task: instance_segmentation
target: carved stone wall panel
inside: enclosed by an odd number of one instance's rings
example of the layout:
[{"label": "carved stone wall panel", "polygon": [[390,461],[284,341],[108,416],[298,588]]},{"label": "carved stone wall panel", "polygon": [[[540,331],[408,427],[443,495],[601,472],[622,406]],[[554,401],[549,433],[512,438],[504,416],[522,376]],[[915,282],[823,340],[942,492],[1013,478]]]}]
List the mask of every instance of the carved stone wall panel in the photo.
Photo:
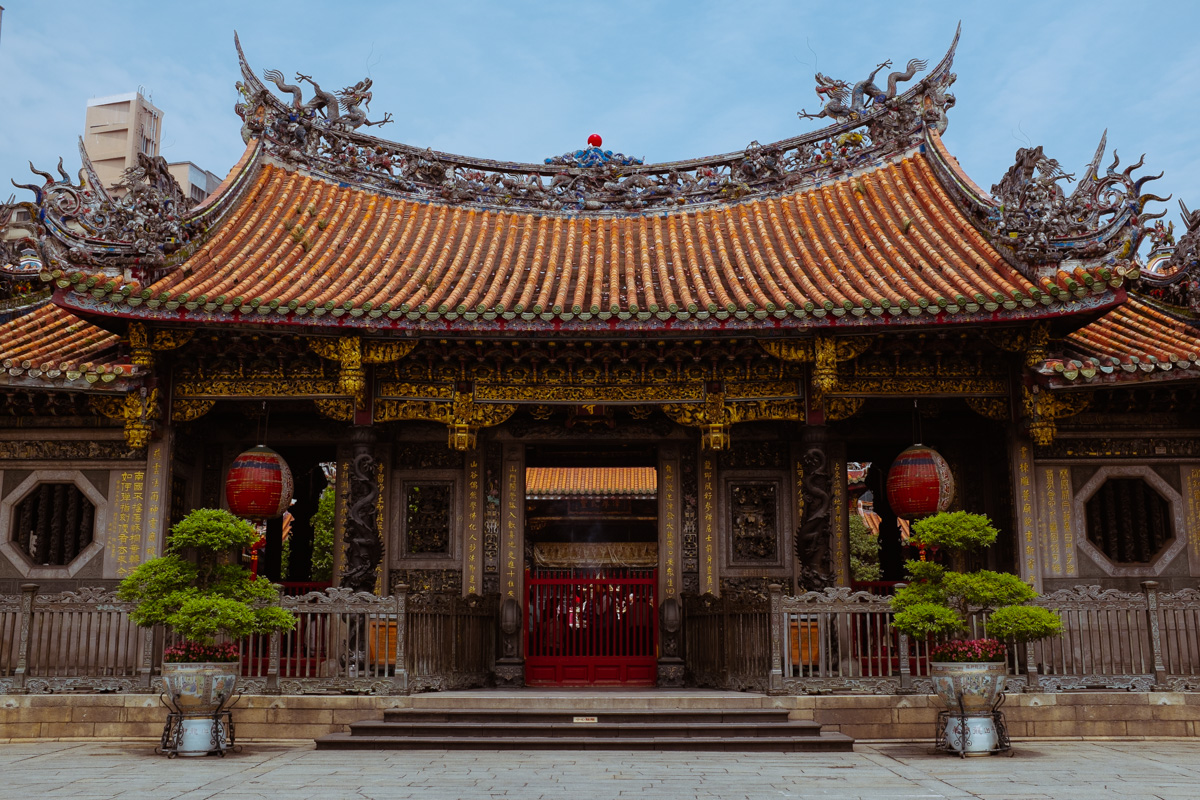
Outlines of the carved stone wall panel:
[{"label": "carved stone wall panel", "polygon": [[403,558],[426,556],[450,556],[455,502],[454,483],[449,481],[406,481],[402,483],[400,512],[403,522]]},{"label": "carved stone wall panel", "polygon": [[410,593],[445,593],[462,594],[462,573],[460,569],[447,568],[445,569],[393,569],[389,571],[389,587],[392,594],[396,593],[400,585],[408,585]]},{"label": "carved stone wall panel", "polygon": [[749,440],[735,439],[731,447],[720,453],[719,464],[722,469],[785,469],[787,464],[786,444],[777,438],[769,440]]},{"label": "carved stone wall panel", "polygon": [[739,481],[728,482],[727,521],[730,533],[730,564],[736,566],[779,563],[780,547],[779,513],[780,487],[775,481]]},{"label": "carved stone wall panel", "polygon": [[72,439],[63,440],[45,439],[35,440],[0,440],[0,461],[39,461],[56,462],[80,460],[141,460],[145,458],[145,453],[129,447],[125,440],[104,440],[100,441]]}]

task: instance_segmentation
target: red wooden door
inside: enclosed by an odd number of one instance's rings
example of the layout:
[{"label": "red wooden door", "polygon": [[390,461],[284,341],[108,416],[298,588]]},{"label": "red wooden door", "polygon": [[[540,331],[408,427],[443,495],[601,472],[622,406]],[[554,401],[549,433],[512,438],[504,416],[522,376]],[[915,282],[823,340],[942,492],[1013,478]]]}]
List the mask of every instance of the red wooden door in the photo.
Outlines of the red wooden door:
[{"label": "red wooden door", "polygon": [[655,685],[657,666],[656,639],[656,570],[607,569],[533,570],[526,577],[526,652],[525,677],[527,685]]}]

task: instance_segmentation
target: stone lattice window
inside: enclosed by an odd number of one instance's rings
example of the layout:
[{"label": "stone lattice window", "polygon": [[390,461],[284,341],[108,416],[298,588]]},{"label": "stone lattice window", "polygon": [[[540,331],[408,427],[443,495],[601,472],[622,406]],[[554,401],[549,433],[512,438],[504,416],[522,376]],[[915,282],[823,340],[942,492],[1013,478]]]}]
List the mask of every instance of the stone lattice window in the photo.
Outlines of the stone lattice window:
[{"label": "stone lattice window", "polygon": [[20,551],[37,566],[64,566],[69,564],[93,541],[95,508],[79,488],[70,483],[40,483],[14,507],[11,539]]},{"label": "stone lattice window", "polygon": [[1173,537],[1170,504],[1151,486],[1141,478],[1109,478],[1086,503],[1087,534],[1089,541],[1115,563],[1151,563]]},{"label": "stone lattice window", "polygon": [[729,503],[734,562],[773,562],[777,560],[778,551],[776,483],[750,483],[730,483],[729,490]]},{"label": "stone lattice window", "polygon": [[453,485],[449,482],[422,482],[407,484],[405,490],[405,550],[407,555],[449,555],[451,538],[451,513],[453,497]]}]

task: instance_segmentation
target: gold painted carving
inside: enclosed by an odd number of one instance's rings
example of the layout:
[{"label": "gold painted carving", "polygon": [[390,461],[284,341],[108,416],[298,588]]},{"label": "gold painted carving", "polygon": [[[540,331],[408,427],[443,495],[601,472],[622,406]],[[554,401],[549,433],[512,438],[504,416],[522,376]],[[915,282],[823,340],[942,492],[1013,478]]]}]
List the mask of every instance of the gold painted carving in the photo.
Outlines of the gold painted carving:
[{"label": "gold painted carving", "polygon": [[124,422],[124,433],[127,444],[132,448],[139,450],[148,446],[153,429],[153,421],[159,417],[158,389],[150,389],[143,397],[142,390],[129,392],[123,396],[94,396],[90,398],[91,407],[104,416]]},{"label": "gold painted carving", "polygon": [[175,397],[194,398],[291,397],[296,398],[319,396],[336,396],[340,394],[338,382],[331,379],[290,377],[286,375],[251,374],[246,376],[241,376],[235,373],[224,373],[207,379],[188,380],[177,383],[175,389]]},{"label": "gold painted carving", "polygon": [[1025,367],[1036,368],[1047,359],[1050,338],[1049,323],[1043,320],[1034,322],[1026,329],[1003,329],[982,331],[984,338],[998,348],[1007,352],[1024,354]]},{"label": "gold painted carving", "polygon": [[451,402],[413,400],[381,399],[375,404],[374,418],[375,422],[385,422],[407,420],[426,420],[446,424],[449,429],[449,446],[453,449],[462,451],[474,449],[478,428],[497,426],[509,419],[517,409],[516,404],[481,404],[475,402],[470,392],[456,392]]},{"label": "gold painted carving", "polygon": [[479,382],[475,384],[475,396],[479,401],[508,403],[609,404],[658,403],[692,399],[698,401],[704,397],[704,389],[701,383],[654,385],[595,385],[591,386],[553,385],[502,385]]},{"label": "gold painted carving", "polygon": [[1005,422],[1010,420],[1010,403],[1008,398],[992,397],[968,397],[965,402],[976,413],[989,419]]},{"label": "gold painted carving", "polygon": [[848,396],[903,395],[1008,395],[1008,383],[1005,377],[979,377],[957,376],[931,377],[855,377],[840,377],[837,387],[837,394]]},{"label": "gold painted carving", "polygon": [[409,355],[416,348],[417,341],[365,341],[362,347],[362,362],[369,364],[382,364],[397,361]]},{"label": "gold painted carving", "polygon": [[803,403],[795,399],[770,399],[735,402],[727,402],[723,393],[711,392],[703,403],[680,403],[664,404],[661,409],[670,418],[681,425],[700,428],[702,433],[702,447],[711,450],[725,450],[729,444],[729,427],[735,423],[766,420],[791,421],[804,421]]},{"label": "gold painted carving", "polygon": [[180,348],[192,340],[195,332],[191,330],[169,330],[155,329],[153,333],[150,346],[153,351],[166,351]]},{"label": "gold painted carving", "polygon": [[811,362],[814,358],[813,339],[794,340],[790,339],[762,339],[757,341],[761,348],[770,355],[783,361],[794,363],[804,363]]},{"label": "gold painted carving", "polygon": [[453,399],[455,391],[454,385],[449,383],[425,383],[388,381],[380,384],[379,394],[383,397],[391,397],[411,399],[446,400]]},{"label": "gold painted carving", "polygon": [[818,335],[809,340],[757,340],[760,347],[775,358],[792,363],[813,363],[813,386],[818,394],[833,392],[838,382],[837,363],[857,358],[869,348],[875,340],[875,336],[858,336],[841,338],[828,335]]},{"label": "gold painted carving", "polygon": [[1047,446],[1053,443],[1057,430],[1056,421],[1082,412],[1090,405],[1091,399],[1090,395],[1078,394],[1054,394],[1036,387],[1023,387],[1023,397],[1022,408],[1028,427],[1031,438],[1036,446]]},{"label": "gold painted carving", "polygon": [[142,369],[150,369],[153,365],[153,356],[150,345],[150,337],[144,323],[138,322],[130,322],[128,329],[128,336],[131,352],[131,363]]},{"label": "gold painted carving", "polygon": [[416,342],[363,342],[362,337],[357,335],[343,335],[336,340],[317,338],[308,340],[310,349],[323,358],[340,363],[339,380],[339,393],[353,397],[358,408],[365,407],[367,384],[364,364],[382,364],[398,360],[409,354],[416,347]]},{"label": "gold painted carving", "polygon": [[215,406],[215,400],[207,399],[174,399],[171,411],[171,418],[173,422],[185,422],[197,419],[208,413]]},{"label": "gold painted carving", "polygon": [[827,397],[825,401],[825,418],[830,421],[834,421],[847,419],[858,413],[865,403],[865,398],[859,397]]},{"label": "gold painted carving", "polygon": [[315,399],[314,403],[319,413],[331,419],[344,422],[353,422],[355,411],[354,401],[348,399],[336,398],[334,399]]}]

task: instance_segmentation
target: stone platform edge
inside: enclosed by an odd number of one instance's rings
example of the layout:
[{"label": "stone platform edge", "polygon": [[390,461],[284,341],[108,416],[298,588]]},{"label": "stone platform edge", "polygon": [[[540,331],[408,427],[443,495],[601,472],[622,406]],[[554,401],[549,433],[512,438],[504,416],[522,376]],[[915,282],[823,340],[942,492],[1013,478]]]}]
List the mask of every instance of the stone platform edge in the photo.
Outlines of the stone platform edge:
[{"label": "stone platform edge", "polygon": [[[860,741],[919,740],[929,739],[940,704],[932,695],[804,695],[796,696],[726,695],[721,698],[647,695],[559,694],[548,697],[513,692],[501,694],[472,693],[470,699],[456,693],[388,697],[300,695],[243,697],[235,710],[236,733],[240,741],[312,740],[324,734],[348,731],[350,722],[382,716],[384,710],[395,708],[431,709],[480,705],[490,708],[528,708],[532,700],[546,708],[604,711],[648,707],[788,708],[792,719],[817,721],[825,731],[844,733]],[[1142,738],[1179,738],[1200,736],[1200,692],[1071,692],[1067,693],[1010,695],[1004,707],[1010,735],[1015,739]],[[59,694],[55,695],[0,695],[0,741],[34,739],[158,739],[166,716],[157,696],[127,694]]]}]

